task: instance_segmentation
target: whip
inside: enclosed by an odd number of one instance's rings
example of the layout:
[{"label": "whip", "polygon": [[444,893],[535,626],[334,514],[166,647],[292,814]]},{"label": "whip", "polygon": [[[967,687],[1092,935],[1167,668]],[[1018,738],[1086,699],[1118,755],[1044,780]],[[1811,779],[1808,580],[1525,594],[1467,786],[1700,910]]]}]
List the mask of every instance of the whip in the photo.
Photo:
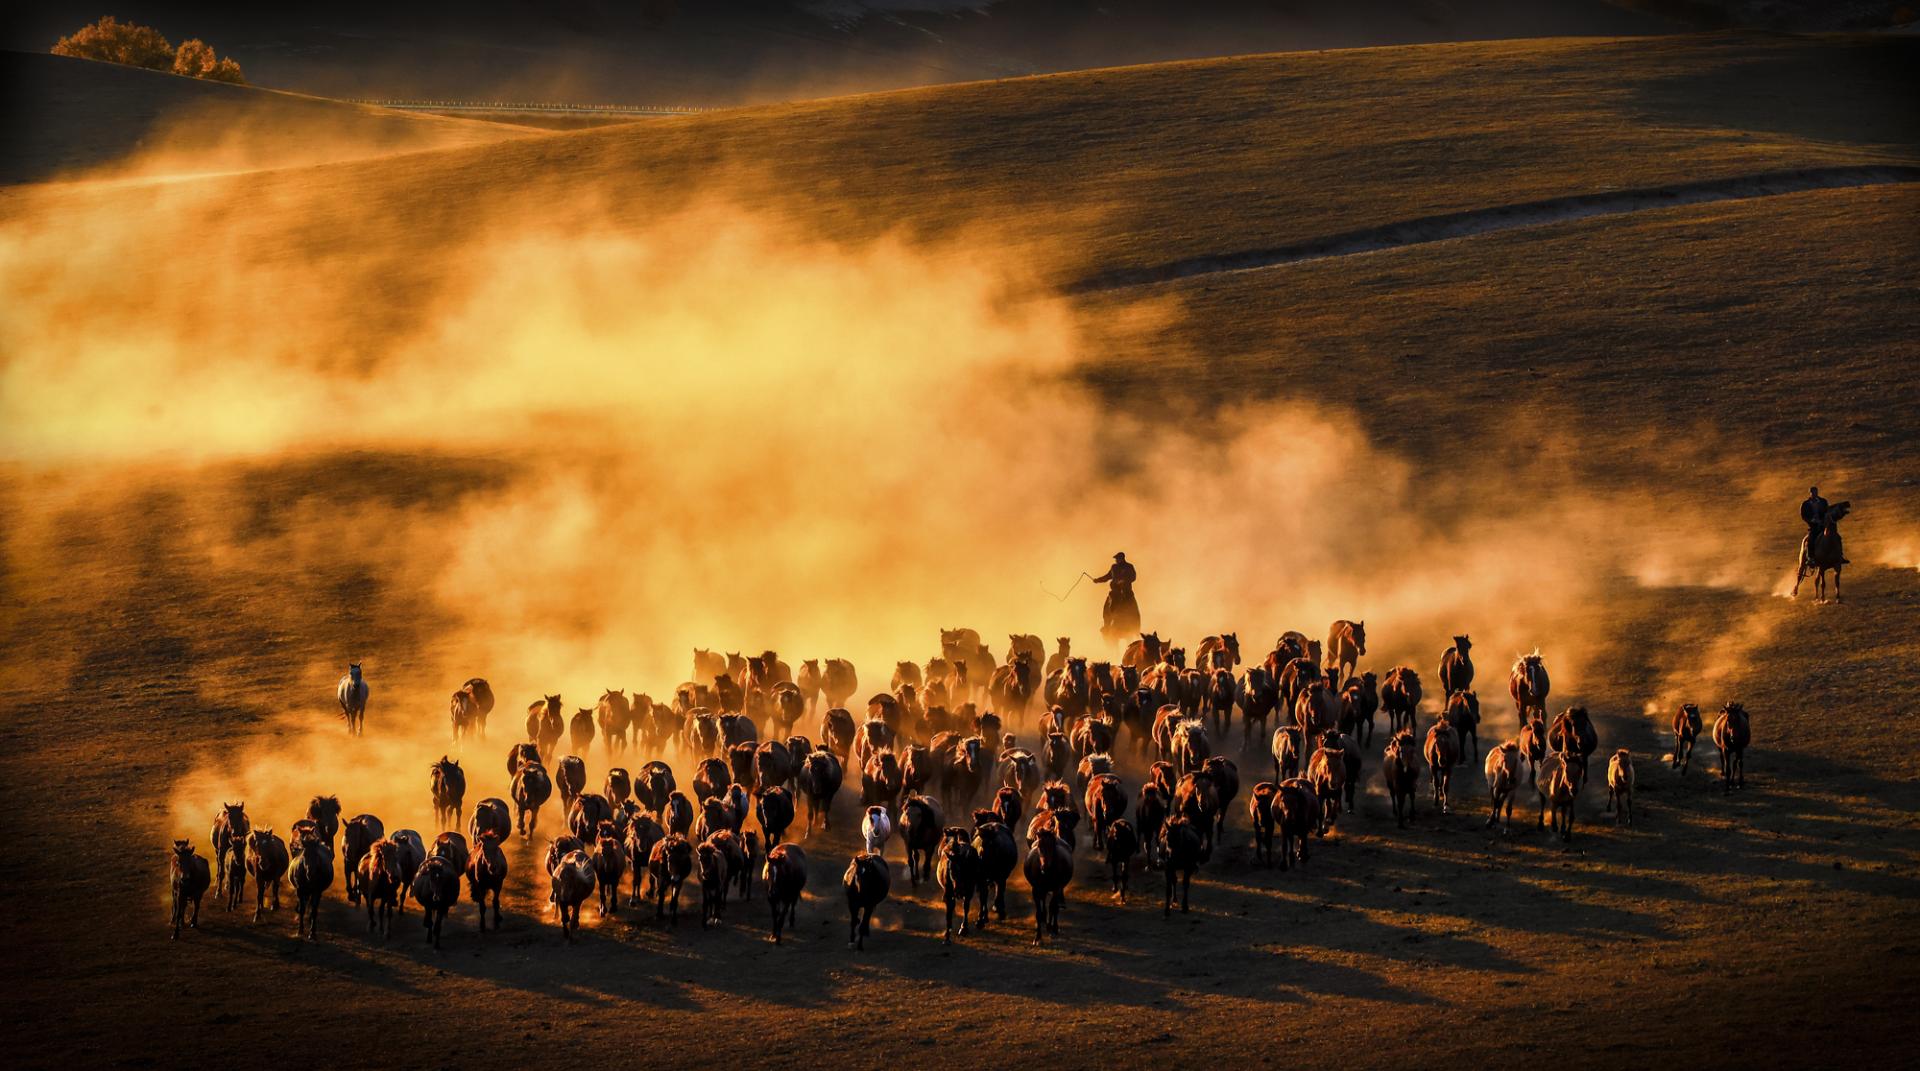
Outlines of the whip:
[{"label": "whip", "polygon": [[1049,589],[1043,579],[1040,583],[1042,590],[1059,602],[1064,602],[1075,590],[1082,579],[1092,579],[1090,574],[1082,571],[1065,594],[1056,594]]}]

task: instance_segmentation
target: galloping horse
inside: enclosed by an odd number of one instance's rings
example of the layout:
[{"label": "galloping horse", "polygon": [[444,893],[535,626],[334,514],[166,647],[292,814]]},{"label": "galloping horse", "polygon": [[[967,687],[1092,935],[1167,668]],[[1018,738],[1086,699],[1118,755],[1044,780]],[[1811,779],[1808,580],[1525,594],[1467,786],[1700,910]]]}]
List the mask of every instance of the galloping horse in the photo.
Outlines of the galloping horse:
[{"label": "galloping horse", "polygon": [[1351,675],[1357,668],[1358,658],[1366,654],[1366,637],[1364,620],[1358,621],[1336,620],[1332,624],[1324,649],[1333,684],[1337,689],[1341,680]]},{"label": "galloping horse", "polygon": [[370,690],[362,675],[362,668],[358,662],[349,665],[348,673],[340,679],[337,688],[337,697],[343,718],[351,736],[364,735],[364,714]]},{"label": "galloping horse", "polygon": [[1531,714],[1545,715],[1547,699],[1550,693],[1550,680],[1540,655],[1537,651],[1517,658],[1510,672],[1509,689],[1515,705],[1517,715],[1524,726]]}]

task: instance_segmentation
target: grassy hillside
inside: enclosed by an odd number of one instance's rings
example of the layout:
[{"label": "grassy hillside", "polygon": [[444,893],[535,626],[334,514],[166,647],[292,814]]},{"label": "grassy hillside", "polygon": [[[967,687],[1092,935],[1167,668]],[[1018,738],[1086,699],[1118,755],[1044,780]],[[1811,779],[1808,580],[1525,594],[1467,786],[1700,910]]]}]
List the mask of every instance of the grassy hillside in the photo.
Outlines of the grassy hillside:
[{"label": "grassy hillside", "polygon": [[[1630,486],[1648,479],[1707,498],[1746,495],[1758,483],[1803,484],[1796,474],[1826,472],[1895,505],[1920,479],[1920,458],[1901,446],[1920,435],[1920,386],[1892,371],[1920,360],[1920,345],[1903,326],[1916,258],[1920,190],[1909,187],[1816,192],[1575,222],[1146,288],[1145,293],[1177,304],[1175,338],[1135,352],[1119,339],[1112,365],[1089,372],[1119,399],[1156,396],[1168,390],[1196,393],[1213,404],[1292,391],[1310,381],[1320,401],[1358,413],[1375,439],[1423,455],[1442,449],[1500,452],[1511,447],[1512,422],[1529,420],[1582,436],[1582,456],[1570,461],[1597,486]],[[1144,296],[1136,290],[1090,302],[1088,318],[1096,322]],[[1729,470],[1702,470],[1708,457],[1739,461]]]},{"label": "grassy hillside", "polygon": [[130,67],[38,53],[0,51],[0,82],[6,86],[10,117],[0,148],[0,184],[39,181],[126,162],[128,157],[148,154],[147,164],[171,171],[242,169],[302,165],[376,154],[486,144],[523,132],[517,128],[466,119],[408,114],[255,87],[226,85]]},{"label": "grassy hillside", "polygon": [[556,186],[602,190],[636,221],[717,189],[796,214],[831,237],[858,238],[897,228],[927,235],[987,223],[1042,248],[1056,272],[1146,265],[1201,253],[1263,247],[1380,222],[1565,194],[1823,165],[1915,161],[1920,119],[1887,103],[1920,92],[1911,38],[1698,37],[1477,44],[1300,54],[1108,70],[777,106],[575,133],[419,158],[399,167],[373,163],[252,178],[234,185],[235,197],[301,192],[320,214],[368,204],[400,210],[424,184],[466,203]]},{"label": "grassy hillside", "polygon": [[[130,0],[115,11],[179,38],[195,35],[232,49],[257,84],[354,99],[405,97],[735,105],[1225,54],[1502,38],[1679,32],[1689,25],[1663,14],[1634,12],[1605,0],[1294,0],[1282,5],[1234,0],[1189,0],[1174,10],[1150,0],[767,0],[719,5],[656,0],[620,4],[468,2],[451,14],[440,6],[347,4],[292,10],[212,4],[201,0]],[[42,2],[20,4],[0,33],[0,47],[42,50],[77,23],[71,8]]]},{"label": "grassy hillside", "polygon": [[[208,905],[203,931],[166,943],[156,875],[182,811],[271,769],[254,806],[283,830],[317,770],[397,774],[363,805],[424,824],[425,763],[440,753],[449,668],[470,666],[469,640],[533,621],[516,639],[544,655],[618,616],[632,576],[663,583],[649,536],[684,529],[727,572],[789,536],[791,516],[756,512],[786,452],[845,435],[858,462],[884,469],[919,424],[955,423],[954,454],[909,467],[903,495],[850,500],[857,526],[886,532],[875,558],[934,548],[926,567],[950,601],[1014,576],[1035,607],[1024,560],[976,560],[1005,530],[1043,550],[1068,512],[1116,508],[1106,488],[1023,483],[1021,470],[1077,467],[1044,451],[1065,412],[1041,404],[1014,426],[974,425],[963,385],[818,359],[824,392],[733,354],[654,368],[663,393],[718,430],[658,444],[662,473],[738,440],[753,464],[707,492],[717,512],[636,492],[633,513],[556,510],[546,483],[620,486],[608,456],[653,447],[648,420],[680,432],[670,411],[558,414],[517,440],[478,434],[460,388],[491,347],[644,354],[655,340],[620,333],[630,308],[770,304],[789,319],[745,341],[785,359],[789,332],[880,361],[866,336],[899,295],[826,257],[812,271],[856,288],[846,299],[748,244],[728,285],[675,290],[617,257],[559,280],[584,310],[542,291],[544,262],[471,300],[492,332],[450,333],[461,361],[430,369],[416,422],[447,431],[434,450],[325,446],[197,463],[8,464],[5,554],[1,744],[25,771],[6,791],[20,823],[0,866],[9,965],[64,964],[64,977],[19,995],[26,1021],[69,1023],[78,978],[96,1018],[48,1031],[24,1066],[101,1064],[265,1030],[281,1045],[373,1065],[431,1044],[440,1063],[530,1065],[574,1045],[644,1063],[755,1059],[866,1067],[880,1054],[931,1066],[1166,1062],[1168,1055],[1293,1064],[1664,1059],[1706,1063],[1899,1049],[1915,1010],[1920,797],[1908,748],[1920,589],[1911,492],[1920,476],[1910,313],[1920,195],[1910,186],[1818,191],[1570,222],[1048,303],[1089,340],[1069,376],[1095,388],[1100,415],[1208,435],[1230,403],[1281,398],[1361,431],[1327,449],[1296,416],[1174,529],[1258,517],[1242,554],[1165,553],[1153,582],[1288,592],[1353,567],[1352,613],[1423,604],[1481,638],[1482,747],[1515,730],[1501,680],[1515,623],[1552,622],[1538,641],[1583,655],[1550,704],[1585,703],[1639,763],[1640,822],[1613,827],[1590,785],[1573,844],[1487,832],[1479,771],[1458,774],[1454,814],[1396,831],[1369,748],[1358,812],[1295,874],[1270,873],[1246,848],[1245,790],[1187,915],[1161,916],[1156,874],[1136,875],[1132,905],[1114,903],[1084,847],[1060,943],[1029,951],[1016,877],[1007,924],[943,948],[936,900],[899,880],[869,952],[846,952],[837,879],[853,844],[851,800],[810,846],[812,883],[795,940],[766,945],[759,894],[715,930],[658,928],[645,908],[602,921],[565,947],[545,914],[538,840],[513,847],[506,930],[480,939],[463,904],[440,955],[422,947],[414,912],[381,944],[331,891],[323,943],[294,947],[288,908],[257,927]],[[1089,272],[1276,245],[1409,218],[1583,192],[1839,164],[1920,163],[1911,39],[1715,37],[1506,43],[1213,60],[848,98],[169,184],[0,190],[0,227],[22,247],[72,228],[57,268],[97,272],[46,338],[184,336],[195,358],[323,368],[345,386],[319,404],[345,425],[377,409],[392,351],[447,326],[434,286],[515,210],[581,210],[583,248],[716,195],[795,220],[808,239],[977,236],[957,254],[1014,249],[1034,263],[1028,301]],[[1784,563],[1794,503],[1810,478],[1857,496],[1846,605],[1817,608],[1755,590],[1751,562]],[[1675,698],[1744,700],[1757,717],[1748,791],[1722,795],[1704,743],[1687,778],[1666,770],[1664,717]],[[186,202],[245,270],[232,276],[149,255],[145,223]],[[490,742],[470,753],[471,799],[506,792],[499,759],[539,678],[490,669],[502,694]],[[367,654],[384,707],[351,749],[325,709],[338,661]],[[1380,620],[1366,668],[1408,661],[1427,674],[1446,632]],[[537,590],[438,582],[478,544]],[[856,412],[804,407],[865,377],[915,388]],[[912,503],[971,491],[961,450],[1007,461],[982,497],[927,514]],[[279,414],[281,380],[241,378],[233,412]],[[848,585],[849,619],[910,599],[901,585]],[[499,386],[513,407],[573,368],[556,359]],[[727,234],[700,233],[657,257],[697,273],[704,242],[733,253]],[[1155,441],[1131,423],[1092,443],[1122,463]],[[1149,508],[1207,480],[1196,464],[1141,492]],[[584,547],[580,592],[545,583],[549,561]],[[786,613],[811,558],[753,597]],[[48,301],[48,272],[0,276],[21,300]],[[770,384],[793,394],[797,418],[748,404]],[[956,329],[945,308],[908,304],[927,336]],[[1321,622],[1246,619],[1242,638]],[[854,465],[799,498],[864,485]],[[752,285],[763,271],[800,293],[795,305]],[[604,402],[634,400],[610,358]],[[1258,747],[1240,756],[1246,785],[1268,773]],[[1392,552],[1405,532],[1439,564]],[[663,617],[709,613],[691,597]]]}]

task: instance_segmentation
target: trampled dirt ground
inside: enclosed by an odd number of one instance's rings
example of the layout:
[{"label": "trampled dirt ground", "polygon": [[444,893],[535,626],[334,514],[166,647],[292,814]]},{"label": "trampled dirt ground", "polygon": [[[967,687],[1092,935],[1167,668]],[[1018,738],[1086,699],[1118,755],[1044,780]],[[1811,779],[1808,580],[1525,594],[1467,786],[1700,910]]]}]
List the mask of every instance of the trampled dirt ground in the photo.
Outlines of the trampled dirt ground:
[{"label": "trampled dirt ground", "polygon": [[[1254,864],[1241,805],[1186,914],[1162,918],[1152,873],[1116,905],[1083,848],[1058,941],[1033,950],[1016,878],[1007,922],[942,948],[936,901],[898,882],[864,953],[848,952],[839,889],[857,808],[843,792],[833,832],[809,838],[810,891],[791,941],[768,944],[762,891],[703,933],[694,891],[677,930],[625,909],[565,945],[534,880],[545,838],[513,847],[505,930],[481,938],[463,904],[436,954],[410,914],[383,945],[332,888],[317,944],[294,941],[290,906],[257,925],[208,901],[198,931],[166,940],[163,847],[177,835],[204,845],[215,802],[245,794],[256,822],[285,830],[314,792],[430,834],[426,764],[444,751],[445,693],[471,672],[489,675],[502,697],[487,744],[468,746],[469,800],[506,793],[501,758],[534,694],[628,686],[663,695],[685,671],[681,646],[606,656],[598,625],[677,544],[675,511],[551,513],[535,529],[644,524],[622,539],[504,542],[514,505],[565,479],[629,490],[608,439],[488,436],[465,393],[417,418],[466,437],[203,431],[217,449],[174,453],[162,395],[111,411],[131,442],[79,419],[111,449],[59,452],[61,393],[21,377],[13,346],[155,335],[340,377],[372,425],[395,358],[355,339],[401,337],[484,214],[466,194],[489,186],[559,190],[575,175],[634,227],[648,196],[690,199],[686,146],[796,176],[759,199],[842,241],[975,227],[982,205],[1050,279],[1613,185],[1920,157],[1910,122],[1881,97],[1904,42],[1768,39],[1376,51],[1147,69],[897,95],[229,178],[209,219],[256,272],[232,277],[156,254],[145,215],[128,238],[97,220],[154,206],[147,192],[14,187],[4,195],[8,290],[92,315],[12,322],[4,602],[8,841],[0,860],[0,914],[21,1066],[228,1066],[303,1058],[342,1066],[497,1066],[586,1057],[645,1066],[772,1059],[858,1066],[1135,1063],[1193,1054],[1260,1064],[1532,1062],[1804,1065],[1812,1059],[1900,1060],[1920,978],[1915,667],[1920,661],[1920,462],[1910,322],[1917,200],[1910,187],[1823,191],[1651,211],[1087,297],[1060,307],[1086,342],[1066,371],[1106,412],[1206,434],[1236,408],[1279,399],[1338,422],[1338,435],[1289,409],[1229,428],[1254,456],[1221,462],[1263,500],[1096,486],[1085,501],[1152,548],[1141,598],[1188,640],[1225,625],[1255,648],[1286,627],[1322,634],[1326,598],[1371,622],[1370,670],[1408,661],[1428,677],[1450,630],[1476,634],[1486,745],[1514,733],[1503,668],[1528,636],[1559,670],[1552,707],[1583,702],[1598,714],[1602,749],[1632,748],[1640,777],[1636,824],[1614,827],[1590,785],[1569,846],[1530,828],[1489,832],[1478,766],[1457,776],[1454,813],[1395,830],[1369,748],[1360,808],[1292,874]],[[1026,563],[975,563],[966,548],[1055,540],[1066,515],[969,499],[943,511],[856,511],[872,527],[955,519],[954,531],[896,533],[861,553],[962,567],[925,592],[874,562],[887,584],[846,590],[848,617],[910,607],[863,637],[924,660],[943,624],[1035,632],[1087,604],[960,622],[978,585],[1032,593]],[[1842,605],[1778,598],[1798,496],[1810,478],[1855,501]],[[1756,726],[1745,791],[1723,795],[1705,742],[1688,777],[1667,770],[1665,715],[1676,699],[1744,701]],[[1257,87],[1291,84],[1302,109],[1339,105],[1339,84],[1423,79],[1403,136],[1376,143],[1347,123],[1317,145],[1275,136],[1307,120]],[[648,373],[729,438],[809,450],[763,411],[697,408],[757,382],[722,365],[684,390],[672,368]],[[66,226],[74,264],[123,257],[132,313],[62,288],[34,241]],[[349,742],[328,710],[341,661],[363,656],[376,692],[365,741]],[[722,469],[726,506],[793,538],[848,532],[758,510],[738,489],[754,470]],[[769,590],[765,616],[687,603],[697,621],[832,621]],[[900,303],[877,288],[838,323],[854,353]],[[1130,122],[1124,100],[1180,98],[1219,108],[1212,116]],[[778,640],[787,659],[833,655],[771,628],[710,636],[728,649]],[[931,489],[977,487],[960,454],[915,476]],[[230,386],[169,351],[138,351],[200,389]],[[332,331],[299,294],[349,279]],[[685,524],[732,555],[759,545],[702,517]],[[1189,609],[1183,588],[1286,593]],[[1159,528],[1130,512],[1139,497],[1192,509]],[[911,177],[912,145],[942,146],[912,191],[873,176]],[[230,410],[269,406],[303,380],[270,379]],[[557,574],[546,559],[585,548],[619,550]],[[1031,143],[1004,136],[995,111],[1018,103]],[[1268,770],[1234,735],[1229,745],[1249,786]],[[1758,105],[1760,84],[1834,88]],[[143,375],[131,360],[92,382],[118,408],[113,378]],[[949,441],[1015,467],[986,436]],[[1211,556],[1229,538],[1256,544],[1247,558]],[[936,379],[901,406],[937,410]],[[1040,451],[1048,408],[1016,446]],[[886,676],[862,648],[863,685]],[[1207,513],[1258,518],[1244,533]]]}]

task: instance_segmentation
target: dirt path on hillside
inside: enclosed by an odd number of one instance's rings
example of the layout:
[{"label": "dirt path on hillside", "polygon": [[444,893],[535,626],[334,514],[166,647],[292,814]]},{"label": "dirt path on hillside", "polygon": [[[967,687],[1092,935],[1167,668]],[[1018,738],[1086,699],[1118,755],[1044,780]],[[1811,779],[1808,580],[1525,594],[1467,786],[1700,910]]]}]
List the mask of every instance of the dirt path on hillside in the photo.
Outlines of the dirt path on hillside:
[{"label": "dirt path on hillside", "polygon": [[1731,200],[1744,200],[1821,190],[1920,182],[1920,168],[1904,166],[1852,166],[1802,169],[1650,188],[1580,194],[1450,213],[1400,221],[1273,248],[1240,251],[1180,259],[1153,266],[1117,269],[1092,274],[1064,287],[1067,294],[1091,293],[1164,283],[1196,276],[1256,270],[1312,260],[1348,256],[1591,218]]}]

